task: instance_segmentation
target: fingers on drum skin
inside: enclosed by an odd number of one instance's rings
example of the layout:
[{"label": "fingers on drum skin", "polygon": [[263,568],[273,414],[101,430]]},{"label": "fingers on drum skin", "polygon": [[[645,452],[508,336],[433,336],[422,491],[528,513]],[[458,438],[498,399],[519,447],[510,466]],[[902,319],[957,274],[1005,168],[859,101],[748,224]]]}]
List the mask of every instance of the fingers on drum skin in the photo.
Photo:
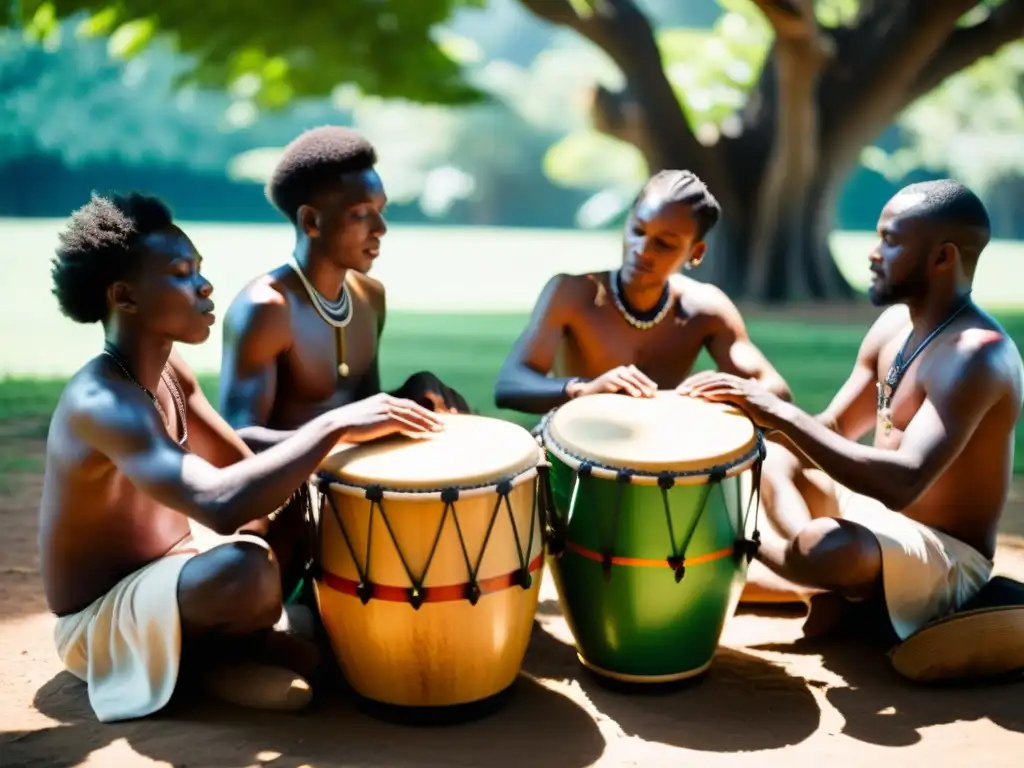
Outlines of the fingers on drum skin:
[{"label": "fingers on drum skin", "polygon": [[178,593],[183,629],[187,633],[200,633],[212,630],[243,634],[273,627],[280,620],[283,604],[279,568],[268,546],[253,537],[226,542],[194,557],[183,568],[179,582]]}]

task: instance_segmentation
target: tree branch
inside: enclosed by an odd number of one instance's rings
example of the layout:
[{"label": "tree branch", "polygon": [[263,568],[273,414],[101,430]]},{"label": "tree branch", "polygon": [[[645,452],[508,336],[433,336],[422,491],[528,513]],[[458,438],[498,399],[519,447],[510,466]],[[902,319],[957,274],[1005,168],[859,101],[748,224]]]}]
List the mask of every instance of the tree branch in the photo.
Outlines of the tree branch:
[{"label": "tree branch", "polygon": [[592,104],[595,126],[618,138],[634,143],[642,151],[653,172],[669,167],[688,167],[703,178],[725,205],[732,196],[732,188],[718,150],[700,144],[687,122],[671,84],[667,79],[654,31],[648,19],[632,0],[589,0],[592,12],[579,14],[570,0],[520,0],[521,4],[537,17],[572,29],[602,49],[617,65],[625,77],[626,86],[621,92],[613,93],[604,88],[595,88]]},{"label": "tree branch", "polygon": [[978,0],[904,0],[900,3],[879,4],[862,16],[860,25],[848,39],[836,60],[837,71],[826,77],[822,95],[823,113],[822,135],[823,153],[831,159],[837,174],[854,162],[861,147],[880,133],[906,104],[907,95],[923,69],[933,58],[946,41],[959,18],[976,4]]},{"label": "tree branch", "polygon": [[957,29],[933,56],[931,60],[921,71],[908,92],[906,103],[911,103],[936,87],[945,80],[978,60],[994,53],[1003,46],[1024,37],[1024,0],[1008,0],[994,9],[985,20],[971,27]]}]

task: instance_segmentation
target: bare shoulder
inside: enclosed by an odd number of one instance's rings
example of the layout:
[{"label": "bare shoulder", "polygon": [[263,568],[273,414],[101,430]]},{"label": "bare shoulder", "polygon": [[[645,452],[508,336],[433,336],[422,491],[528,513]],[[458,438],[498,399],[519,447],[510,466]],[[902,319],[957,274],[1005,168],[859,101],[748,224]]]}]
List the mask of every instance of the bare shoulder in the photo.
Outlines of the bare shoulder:
[{"label": "bare shoulder", "polygon": [[55,414],[78,441],[101,451],[136,440],[159,428],[156,411],[151,402],[137,386],[123,379],[109,376],[102,371],[97,360],[86,365],[68,382]]},{"label": "bare shoulder", "polygon": [[958,378],[980,379],[999,389],[1005,389],[1019,400],[1024,379],[1024,363],[1016,343],[998,324],[982,315],[981,322],[964,328],[957,333],[953,340],[954,353],[953,358],[953,369]]},{"label": "bare shoulder", "polygon": [[742,316],[734,301],[720,287],[680,274],[670,276],[669,283],[676,300],[685,302],[685,308],[691,316],[701,315],[710,318],[719,320],[729,325],[743,322]]},{"label": "bare shoulder", "polygon": [[386,304],[386,293],[384,284],[380,281],[367,275],[355,272],[350,272],[350,286],[355,293],[370,303],[379,314],[384,311]]},{"label": "bare shoulder", "polygon": [[249,337],[258,337],[264,340],[280,340],[290,335],[289,295],[292,290],[287,282],[288,274],[283,274],[282,270],[290,271],[286,266],[260,276],[249,282],[233,299],[224,317],[224,335],[226,343],[241,341]]},{"label": "bare shoulder", "polygon": [[580,274],[559,273],[550,278],[544,287],[539,302],[553,309],[574,310],[595,302],[607,292],[607,272],[589,272]]}]

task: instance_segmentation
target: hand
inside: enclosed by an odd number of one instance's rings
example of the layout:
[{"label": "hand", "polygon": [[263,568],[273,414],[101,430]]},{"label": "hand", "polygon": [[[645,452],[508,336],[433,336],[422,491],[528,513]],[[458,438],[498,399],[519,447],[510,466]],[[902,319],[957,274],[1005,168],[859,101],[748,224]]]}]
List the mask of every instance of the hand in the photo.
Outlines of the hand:
[{"label": "hand", "polygon": [[457,413],[468,413],[472,412],[467,402],[458,392],[444,384],[435,374],[426,371],[416,373],[409,377],[401,387],[392,394],[398,397],[403,397],[413,400],[425,408],[434,412]]},{"label": "hand", "polygon": [[677,393],[684,396],[697,397],[712,402],[728,403],[739,408],[761,428],[774,429],[787,420],[786,415],[787,403],[769,391],[756,380],[746,379],[729,374],[712,371],[705,371],[690,377],[677,387]]},{"label": "hand", "polygon": [[372,441],[395,433],[416,437],[443,431],[443,425],[435,414],[409,399],[398,398],[386,393],[382,393],[339,408],[334,413],[345,428],[342,438],[345,442],[359,443]]},{"label": "hand", "polygon": [[633,365],[615,367],[595,379],[578,384],[574,396],[584,396],[605,393],[616,393],[621,392],[636,397],[653,397],[658,389],[658,385]]}]

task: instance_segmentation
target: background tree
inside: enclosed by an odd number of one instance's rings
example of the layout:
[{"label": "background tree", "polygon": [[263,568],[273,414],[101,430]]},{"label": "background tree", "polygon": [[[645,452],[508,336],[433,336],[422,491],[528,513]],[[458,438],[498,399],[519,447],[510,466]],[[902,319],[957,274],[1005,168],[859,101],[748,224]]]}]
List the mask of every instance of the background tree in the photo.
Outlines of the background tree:
[{"label": "background tree", "polygon": [[[690,167],[707,180],[727,211],[702,275],[739,297],[767,300],[848,297],[851,291],[834,264],[827,244],[834,204],[842,183],[867,147],[911,104],[953,75],[1024,35],[1024,1],[930,0],[720,0],[725,11],[711,31],[656,27],[637,0],[518,0],[531,13],[592,43],[616,66],[615,76],[591,89],[592,128],[578,127],[549,151],[545,164],[553,177],[569,185],[593,185],[595,167],[616,178],[611,203],[628,198],[625,187],[653,168]],[[34,22],[87,10],[89,34],[109,35],[110,43],[126,55],[143,48],[162,30],[193,63],[185,78],[201,85],[222,86],[260,106],[276,106],[332,92],[338,83],[351,83],[364,94],[425,104],[470,105],[484,100],[484,91],[467,80],[455,42],[436,32],[456,9],[484,8],[485,0],[356,0],[315,5],[294,16],[283,4],[255,4],[233,0],[199,4],[185,0],[55,0],[49,3],[21,0],[21,16]],[[0,24],[6,21],[13,4],[0,4]],[[584,161],[600,149],[600,161]],[[642,6],[657,11],[652,0]]]}]

